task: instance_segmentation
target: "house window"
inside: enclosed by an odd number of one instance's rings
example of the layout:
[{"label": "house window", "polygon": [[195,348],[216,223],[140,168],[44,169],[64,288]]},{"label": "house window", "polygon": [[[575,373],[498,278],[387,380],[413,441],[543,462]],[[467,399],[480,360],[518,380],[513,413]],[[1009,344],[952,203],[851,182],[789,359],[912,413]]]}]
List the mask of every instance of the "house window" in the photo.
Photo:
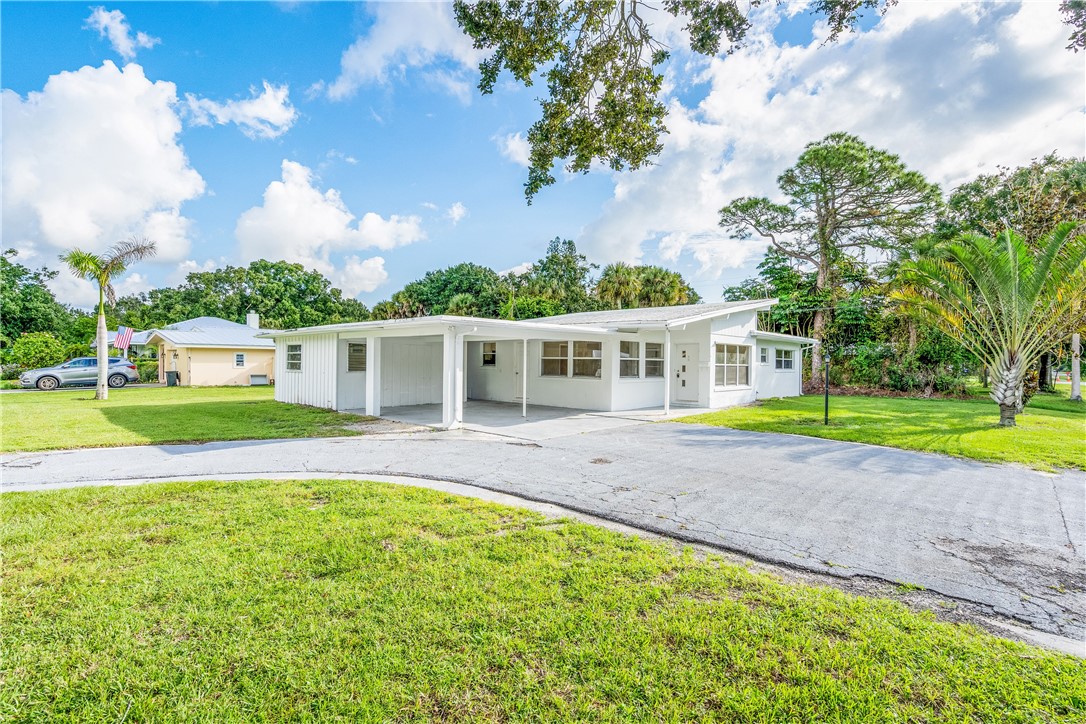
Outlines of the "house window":
[{"label": "house window", "polygon": [[243,368],[245,365],[245,353],[235,353],[234,358],[234,368]]},{"label": "house window", "polygon": [[640,377],[640,343],[636,341],[620,341],[620,377],[627,378],[636,378]]},{"label": "house window", "polygon": [[645,343],[645,377],[664,377],[664,353],[663,344],[659,343]]},{"label": "house window", "polygon": [[793,350],[781,349],[776,349],[775,354],[775,368],[778,370],[793,370]]},{"label": "house window", "polygon": [[347,372],[365,372],[367,368],[366,364],[367,348],[366,343],[348,343],[347,348]]},{"label": "house window", "polygon": [[302,367],[302,344],[288,344],[286,347],[286,370],[291,371],[301,371]]},{"label": "house window", "polygon": [[497,355],[496,342],[482,342],[482,366],[496,366],[496,359]]},{"label": "house window", "polygon": [[768,364],[768,348],[763,347],[759,349],[760,357],[760,364]]},{"label": "house window", "polygon": [[602,342],[573,341],[573,377],[601,378],[602,368]]},{"label": "house window", "polygon": [[750,346],[723,344],[715,344],[715,385],[720,386],[745,386],[749,385]]},{"label": "house window", "polygon": [[546,341],[542,342],[541,371],[541,376],[568,376],[568,363],[569,343],[564,341]]}]

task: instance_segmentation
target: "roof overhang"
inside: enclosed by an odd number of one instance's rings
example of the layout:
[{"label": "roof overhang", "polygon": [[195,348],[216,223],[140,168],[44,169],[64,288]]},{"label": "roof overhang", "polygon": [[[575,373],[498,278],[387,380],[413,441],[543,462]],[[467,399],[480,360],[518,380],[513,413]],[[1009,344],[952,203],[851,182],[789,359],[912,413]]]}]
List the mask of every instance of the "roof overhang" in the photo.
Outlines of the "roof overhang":
[{"label": "roof overhang", "polygon": [[779,333],[763,331],[755,331],[750,334],[756,338],[774,341],[791,342],[799,344],[809,345],[816,344],[817,340],[810,338]]},{"label": "roof overhang", "polygon": [[455,333],[468,335],[485,334],[518,339],[539,337],[541,332],[548,337],[559,335],[567,336],[574,331],[594,335],[609,335],[613,331],[603,327],[563,325],[522,320],[507,320],[441,315],[428,317],[420,317],[398,320],[385,320],[268,331],[256,337],[271,339],[307,336],[318,334],[336,334],[357,333],[361,336],[393,336],[402,331],[425,331],[429,328],[430,333],[441,333],[450,328]]}]

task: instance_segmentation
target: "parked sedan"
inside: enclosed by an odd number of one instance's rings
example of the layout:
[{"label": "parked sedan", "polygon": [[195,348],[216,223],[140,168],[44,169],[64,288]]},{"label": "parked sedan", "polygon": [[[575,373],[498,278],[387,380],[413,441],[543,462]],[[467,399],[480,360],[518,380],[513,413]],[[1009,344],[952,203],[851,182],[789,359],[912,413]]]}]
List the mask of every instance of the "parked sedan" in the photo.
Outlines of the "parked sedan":
[{"label": "parked sedan", "polygon": [[[65,386],[96,385],[98,370],[98,362],[96,357],[79,357],[53,367],[31,370],[23,373],[20,378],[22,388],[36,387],[41,390],[52,390]],[[131,382],[139,382],[139,374],[134,363],[124,358],[110,357],[107,381],[109,387],[120,388]]]}]

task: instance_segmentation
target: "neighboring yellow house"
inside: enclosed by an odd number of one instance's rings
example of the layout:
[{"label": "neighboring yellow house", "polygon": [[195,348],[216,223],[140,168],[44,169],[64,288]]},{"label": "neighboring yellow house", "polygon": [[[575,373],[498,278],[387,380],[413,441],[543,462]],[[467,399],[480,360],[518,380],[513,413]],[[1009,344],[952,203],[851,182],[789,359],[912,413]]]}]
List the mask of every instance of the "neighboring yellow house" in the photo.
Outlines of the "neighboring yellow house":
[{"label": "neighboring yellow house", "polygon": [[202,317],[181,322],[151,331],[147,344],[157,347],[159,355],[159,381],[165,383],[169,372],[177,372],[180,386],[240,386],[270,384],[274,382],[275,345],[273,340],[255,337],[264,331],[259,328],[259,316],[250,312],[245,325],[214,317]]}]

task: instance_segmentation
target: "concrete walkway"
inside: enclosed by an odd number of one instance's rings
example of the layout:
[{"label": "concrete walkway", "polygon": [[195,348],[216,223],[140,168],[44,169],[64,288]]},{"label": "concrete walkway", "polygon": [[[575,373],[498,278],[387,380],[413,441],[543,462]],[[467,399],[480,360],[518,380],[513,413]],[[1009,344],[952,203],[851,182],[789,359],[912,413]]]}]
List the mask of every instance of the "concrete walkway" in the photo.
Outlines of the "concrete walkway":
[{"label": "concrete walkway", "polygon": [[762,560],[842,576],[867,576],[915,585],[982,605],[1044,631],[1083,641],[1086,628],[1086,473],[1069,471],[1055,474],[850,443],[689,425],[644,423],[532,442],[465,431],[346,438],[222,443],[12,455],[0,457],[4,491],[19,491],[175,477],[207,477],[261,474],[398,475],[456,482],[554,504],[669,536],[728,549]]}]

